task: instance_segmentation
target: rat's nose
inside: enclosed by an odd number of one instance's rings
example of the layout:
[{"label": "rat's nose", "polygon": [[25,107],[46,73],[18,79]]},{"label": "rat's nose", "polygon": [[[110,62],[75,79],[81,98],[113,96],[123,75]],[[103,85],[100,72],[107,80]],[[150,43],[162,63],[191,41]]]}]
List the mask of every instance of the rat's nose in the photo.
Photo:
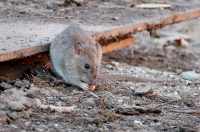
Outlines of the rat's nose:
[{"label": "rat's nose", "polygon": [[91,80],[90,86],[91,85],[96,85],[97,79],[97,77],[95,75]]}]

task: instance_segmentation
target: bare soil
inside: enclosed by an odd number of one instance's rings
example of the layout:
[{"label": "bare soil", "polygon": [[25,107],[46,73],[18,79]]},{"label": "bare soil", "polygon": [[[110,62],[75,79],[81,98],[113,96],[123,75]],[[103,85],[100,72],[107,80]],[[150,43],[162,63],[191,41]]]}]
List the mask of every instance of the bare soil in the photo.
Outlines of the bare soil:
[{"label": "bare soil", "polygon": [[[159,44],[154,41],[156,38],[150,37],[148,31],[134,36],[136,39],[136,44],[121,50],[105,54],[103,59],[101,73],[117,73],[130,74],[136,76],[160,79],[177,79],[181,80],[180,82],[160,83],[145,83],[123,80],[118,81],[114,80],[99,80],[95,90],[93,92],[87,91],[83,91],[77,87],[71,86],[66,83],[54,74],[51,69],[46,69],[43,64],[34,64],[26,62],[27,67],[22,69],[21,73],[25,72],[19,79],[7,81],[6,77],[7,73],[12,76],[12,70],[5,71],[5,75],[1,75],[0,90],[0,131],[18,131],[22,132],[29,131],[65,131],[82,132],[87,131],[91,132],[117,131],[145,131],[190,132],[200,131],[200,84],[199,80],[193,81],[184,80],[180,75],[181,72],[195,70],[198,74],[200,71],[200,63],[199,56],[200,43],[199,36],[200,32],[197,30],[199,27],[199,19],[164,28],[163,31],[172,31],[193,36],[189,41],[189,45],[185,47],[170,43]],[[68,106],[78,106],[70,113],[60,113],[54,110],[39,108],[36,104],[36,99],[40,100],[42,104],[67,107]],[[1,67],[9,66],[11,70],[15,68],[12,66],[18,67],[17,61],[13,62],[7,62],[1,63]],[[12,2],[11,4],[21,5],[24,1],[17,0]],[[38,9],[47,7],[43,4],[39,5],[40,1],[35,1],[38,5]],[[72,3],[71,7],[81,8],[81,4]],[[32,1],[25,1],[26,3],[31,3]],[[168,46],[174,46],[172,49]]]}]

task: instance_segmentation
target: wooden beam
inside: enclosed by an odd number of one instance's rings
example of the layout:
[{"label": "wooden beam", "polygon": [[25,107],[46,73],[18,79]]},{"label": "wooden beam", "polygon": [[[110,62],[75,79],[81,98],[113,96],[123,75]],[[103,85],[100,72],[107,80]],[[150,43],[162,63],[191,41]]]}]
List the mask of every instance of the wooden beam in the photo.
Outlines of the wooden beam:
[{"label": "wooden beam", "polygon": [[109,44],[105,46],[106,45],[102,46],[102,52],[103,54],[109,52],[123,48],[131,45],[135,43],[135,38],[131,37],[129,38],[128,38],[118,41],[120,42],[115,42],[109,43]]}]

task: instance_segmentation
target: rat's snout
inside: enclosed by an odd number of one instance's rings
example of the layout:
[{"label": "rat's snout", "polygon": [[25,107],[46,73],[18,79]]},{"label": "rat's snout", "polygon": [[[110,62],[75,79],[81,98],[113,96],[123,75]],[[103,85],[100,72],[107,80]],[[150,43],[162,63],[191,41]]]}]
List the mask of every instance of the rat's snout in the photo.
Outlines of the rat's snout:
[{"label": "rat's snout", "polygon": [[92,85],[90,86],[95,85],[96,85],[97,81],[97,77],[95,76],[93,76],[91,80],[89,85]]}]

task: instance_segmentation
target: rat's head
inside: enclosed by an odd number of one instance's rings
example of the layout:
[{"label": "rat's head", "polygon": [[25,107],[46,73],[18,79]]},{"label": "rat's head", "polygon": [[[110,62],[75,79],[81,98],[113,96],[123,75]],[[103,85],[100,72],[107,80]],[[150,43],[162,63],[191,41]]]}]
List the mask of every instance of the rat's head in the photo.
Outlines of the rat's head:
[{"label": "rat's head", "polygon": [[87,84],[91,86],[96,84],[97,79],[97,75],[99,70],[100,65],[102,56],[101,48],[99,44],[97,42],[93,45],[86,44],[81,42],[77,42],[75,43],[74,44],[74,49],[76,66],[74,66],[74,67],[77,72],[77,76],[80,81]]}]

